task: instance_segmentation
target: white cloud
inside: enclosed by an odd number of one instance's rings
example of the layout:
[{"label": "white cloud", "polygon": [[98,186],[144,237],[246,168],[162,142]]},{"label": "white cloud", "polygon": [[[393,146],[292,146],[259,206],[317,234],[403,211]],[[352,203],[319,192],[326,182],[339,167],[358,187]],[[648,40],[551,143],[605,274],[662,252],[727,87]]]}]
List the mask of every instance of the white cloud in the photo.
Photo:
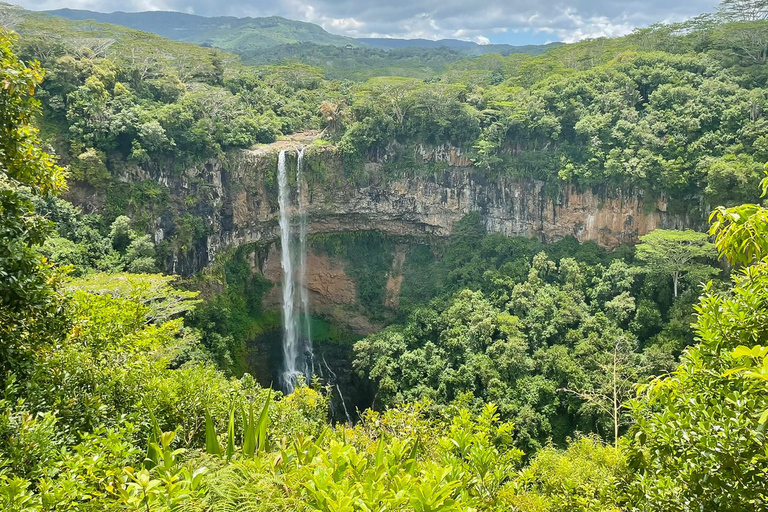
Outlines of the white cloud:
[{"label": "white cloud", "polygon": [[[563,29],[555,30],[559,35],[562,42],[574,42],[582,39],[604,37],[615,37],[625,35],[631,32],[637,27],[628,22],[620,20],[612,20],[605,16],[596,16],[585,19],[573,9],[567,9],[564,13],[567,18],[572,22],[568,29]],[[622,18],[626,19],[626,15]]]},{"label": "white cloud", "polygon": [[231,0],[227,2],[208,0],[17,0],[25,7],[40,10],[67,7],[109,12],[113,11],[174,10],[204,15],[259,16],[277,15],[319,24],[331,32],[356,37],[418,37],[432,39],[458,37],[462,39],[483,42],[498,34],[547,34],[560,41],[574,41],[586,38],[627,34],[636,27],[667,20],[679,20],[714,10],[719,0],[570,0],[566,3],[562,0],[267,0]]},{"label": "white cloud", "polygon": [[350,17],[351,18],[335,18],[330,20],[330,22],[322,22],[322,27],[333,32],[340,31],[356,31],[364,27],[364,23]]}]

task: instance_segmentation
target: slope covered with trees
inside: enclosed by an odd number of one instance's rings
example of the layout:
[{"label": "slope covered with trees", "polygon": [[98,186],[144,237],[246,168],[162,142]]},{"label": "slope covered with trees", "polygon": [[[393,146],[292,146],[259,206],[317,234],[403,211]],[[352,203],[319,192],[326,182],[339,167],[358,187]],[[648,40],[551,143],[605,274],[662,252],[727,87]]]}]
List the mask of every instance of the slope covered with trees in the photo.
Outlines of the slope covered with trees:
[{"label": "slope covered with trees", "polygon": [[[419,55],[418,49],[450,49],[463,56],[480,55],[489,53],[508,54],[513,53],[540,54],[554,44],[517,46],[502,44],[483,45],[473,42],[454,39],[437,40],[384,38],[350,38],[329,33],[316,24],[291,20],[277,16],[254,18],[239,18],[230,16],[208,17],[176,12],[158,11],[105,13],[74,9],[60,9],[45,12],[52,15],[78,21],[90,20],[123,26],[137,30],[153,33],[172,40],[189,42],[218,48],[246,56],[254,52],[268,54],[269,49],[288,44],[297,44],[301,47],[312,45],[346,48],[350,47],[383,49],[387,50],[408,48],[416,50],[411,54]],[[295,57],[304,59],[300,52]]]},{"label": "slope covered with trees", "polygon": [[[20,51],[24,58],[40,58],[51,74],[44,84],[46,124],[52,135],[66,133],[59,152],[97,181],[118,173],[122,163],[183,166],[227,151],[302,130],[326,128],[326,137],[336,142],[352,170],[372,156],[387,154],[393,170],[412,168],[413,144],[461,146],[489,176],[528,176],[556,183],[565,179],[586,186],[602,183],[630,184],[683,199],[704,192],[706,202],[752,200],[768,153],[765,137],[766,91],[760,34],[768,30],[766,21],[733,21],[733,16],[709,17],[681,25],[652,27],[618,39],[604,39],[556,47],[541,55],[490,55],[460,62],[438,52],[431,64],[403,63],[353,51],[324,71],[324,56],[313,60],[317,68],[295,63],[250,68],[228,53],[163,40],[118,27],[28,14],[6,7],[5,14],[23,36]],[[370,76],[368,70],[414,74],[420,78],[378,77],[357,84],[325,77],[343,78],[347,68],[351,76]],[[744,33],[756,37],[750,47]],[[361,59],[361,68],[347,62]]]}]

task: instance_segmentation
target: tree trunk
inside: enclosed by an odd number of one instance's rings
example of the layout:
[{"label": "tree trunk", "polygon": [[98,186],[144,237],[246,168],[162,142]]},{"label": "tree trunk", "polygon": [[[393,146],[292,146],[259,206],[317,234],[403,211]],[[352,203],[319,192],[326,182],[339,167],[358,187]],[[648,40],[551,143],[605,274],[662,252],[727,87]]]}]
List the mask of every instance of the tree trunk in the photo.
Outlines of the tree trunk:
[{"label": "tree trunk", "polygon": [[673,279],[674,297],[677,298],[678,296],[678,287],[679,275],[676,271],[673,275]]},{"label": "tree trunk", "polygon": [[614,348],[613,369],[613,405],[614,427],[614,446],[618,447],[619,427],[619,405],[617,383],[617,368],[618,344]]}]

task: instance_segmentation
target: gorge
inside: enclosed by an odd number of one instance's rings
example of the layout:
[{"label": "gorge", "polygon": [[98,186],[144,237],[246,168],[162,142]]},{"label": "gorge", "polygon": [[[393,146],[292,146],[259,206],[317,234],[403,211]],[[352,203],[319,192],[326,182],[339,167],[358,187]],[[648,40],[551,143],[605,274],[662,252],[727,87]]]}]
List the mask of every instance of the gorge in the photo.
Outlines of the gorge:
[{"label": "gorge", "polygon": [[[449,235],[454,224],[469,212],[479,211],[488,231],[537,238],[549,243],[570,235],[581,241],[594,241],[607,249],[637,241],[639,237],[657,228],[676,229],[702,226],[707,205],[690,208],[691,201],[673,211],[665,194],[649,195],[635,186],[609,185],[585,188],[566,183],[553,185],[536,179],[494,177],[473,166],[457,147],[413,148],[417,162],[400,176],[388,176],[382,169],[386,164],[386,158],[365,163],[363,177],[347,176],[342,159],[333,147],[309,146],[306,151],[304,203],[307,234],[376,230],[394,236],[413,236],[425,240]],[[124,167],[117,179],[128,182],[154,181],[169,189],[169,204],[182,206],[190,198],[197,198],[191,212],[204,222],[209,234],[194,241],[194,249],[169,255],[165,263],[168,269],[186,275],[199,271],[214,261],[219,253],[250,243],[270,243],[279,238],[279,209],[275,201],[277,158],[285,147],[292,147],[287,165],[296,170],[298,148],[312,141],[311,136],[299,136],[257,149],[234,152],[225,159],[213,159],[177,174],[131,167]],[[104,206],[104,194],[75,184],[67,196],[86,211],[97,211]],[[149,228],[158,244],[177,230],[170,217],[161,214],[152,219]]]},{"label": "gorge", "polygon": [[[397,312],[404,278],[403,270],[419,245],[429,247],[450,236],[458,222],[471,212],[477,212],[487,233],[533,237],[549,244],[570,236],[581,242],[593,241],[610,250],[632,242],[656,228],[679,229],[702,226],[704,206],[682,210],[663,195],[650,196],[636,187],[604,186],[583,189],[573,184],[552,184],[532,179],[495,177],[472,165],[461,149],[448,146],[411,148],[415,161],[409,169],[393,173],[386,170],[392,156],[384,154],[364,164],[357,174],[349,172],[335,147],[313,145],[315,135],[309,132],[254,149],[232,152],[226,158],[210,160],[177,174],[126,167],[119,179],[134,182],[150,180],[168,188],[170,208],[188,209],[206,225],[207,234],[193,242],[187,249],[166,255],[166,268],[188,276],[229,259],[235,250],[244,249],[251,274],[261,276],[273,285],[261,298],[264,310],[280,310],[283,320],[283,337],[268,333],[249,341],[248,370],[259,376],[263,385],[281,381],[280,387],[291,392],[299,374],[308,382],[314,373],[333,380],[337,419],[348,415],[344,408],[366,407],[372,399],[372,390],[351,371],[351,349],[321,343],[315,359],[312,355],[311,317],[322,318],[358,337],[381,330]],[[383,318],[371,320],[369,308],[361,307],[361,280],[371,280],[371,275],[353,277],[348,259],[328,254],[322,245],[307,243],[334,234],[378,233],[389,242],[378,249],[382,258],[390,258],[386,268],[386,294],[378,303]],[[149,227],[158,244],[178,231],[171,217],[163,213],[153,218]],[[69,194],[86,210],[99,209],[105,197],[90,195],[75,184]],[[197,198],[190,210],[190,198]]]},{"label": "gorge", "polygon": [[[218,37],[198,45],[90,20],[72,20],[0,4],[0,326],[0,509],[14,512],[113,511],[490,512],[762,511],[766,509],[768,369],[768,211],[765,199],[768,152],[768,2],[727,0],[713,14],[636,29],[626,36],[533,48],[488,46],[477,56],[429,45],[387,50],[333,44],[319,26],[274,18],[221,18],[215,31],[238,40],[229,54]],[[168,25],[179,14],[147,12],[138,17],[151,28]],[[255,54],[248,41],[268,44]]]}]

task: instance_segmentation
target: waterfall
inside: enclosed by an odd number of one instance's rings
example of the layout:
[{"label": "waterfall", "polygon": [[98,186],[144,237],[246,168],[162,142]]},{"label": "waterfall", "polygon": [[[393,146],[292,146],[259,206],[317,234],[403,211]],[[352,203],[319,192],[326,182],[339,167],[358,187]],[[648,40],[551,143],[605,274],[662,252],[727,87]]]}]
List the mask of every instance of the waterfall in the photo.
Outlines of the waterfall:
[{"label": "waterfall", "polygon": [[300,331],[304,358],[304,373],[308,380],[314,373],[314,359],[311,332],[311,320],[309,306],[309,294],[306,281],[307,261],[307,222],[305,200],[305,184],[303,178],[303,171],[304,147],[298,151],[297,160],[297,183],[299,230],[299,269],[298,280],[301,310],[301,327]]},{"label": "waterfall", "polygon": [[281,150],[278,157],[278,187],[279,219],[281,246],[281,261],[283,272],[282,284],[283,336],[284,369],[281,375],[283,389],[289,393],[293,391],[300,373],[297,369],[296,365],[299,353],[298,340],[296,329],[296,321],[294,313],[294,296],[293,265],[291,254],[290,219],[289,207],[290,191],[287,178],[285,158],[285,150]]},{"label": "waterfall", "polygon": [[282,286],[283,334],[283,348],[284,362],[280,377],[282,389],[287,393],[292,393],[302,377],[309,382],[316,370],[323,375],[323,363],[328,372],[328,382],[336,389],[348,424],[353,423],[336,377],[324,357],[315,369],[315,365],[311,335],[311,320],[309,304],[309,294],[306,281],[307,273],[307,242],[306,185],[303,174],[304,148],[297,150],[296,182],[297,186],[295,220],[298,224],[298,241],[292,236],[291,195],[286,166],[286,150],[281,150],[278,157],[279,219],[281,246],[281,262],[283,270]]},{"label": "waterfall", "polygon": [[[278,179],[279,195],[278,199],[280,214],[281,262],[283,270],[282,288],[283,332],[283,349],[284,361],[281,376],[281,387],[288,393],[293,392],[301,376],[309,382],[314,372],[314,365],[310,327],[309,295],[306,285],[307,256],[306,252],[307,238],[306,210],[304,197],[303,162],[304,148],[298,150],[297,171],[297,188],[298,206],[297,210],[299,225],[298,247],[294,247],[291,232],[290,200],[291,192],[288,182],[286,166],[286,150],[281,150],[278,157]],[[297,256],[298,267],[294,276],[295,256]],[[297,301],[300,307],[298,312],[296,306]],[[294,255],[294,248],[298,254]]]},{"label": "waterfall", "polygon": [[330,367],[325,359],[323,355],[322,359],[329,373],[330,380],[335,383],[335,387],[339,395],[339,398],[341,402],[346,419],[347,423],[350,425],[354,424],[349,413],[340,387],[338,384],[336,375]]}]

